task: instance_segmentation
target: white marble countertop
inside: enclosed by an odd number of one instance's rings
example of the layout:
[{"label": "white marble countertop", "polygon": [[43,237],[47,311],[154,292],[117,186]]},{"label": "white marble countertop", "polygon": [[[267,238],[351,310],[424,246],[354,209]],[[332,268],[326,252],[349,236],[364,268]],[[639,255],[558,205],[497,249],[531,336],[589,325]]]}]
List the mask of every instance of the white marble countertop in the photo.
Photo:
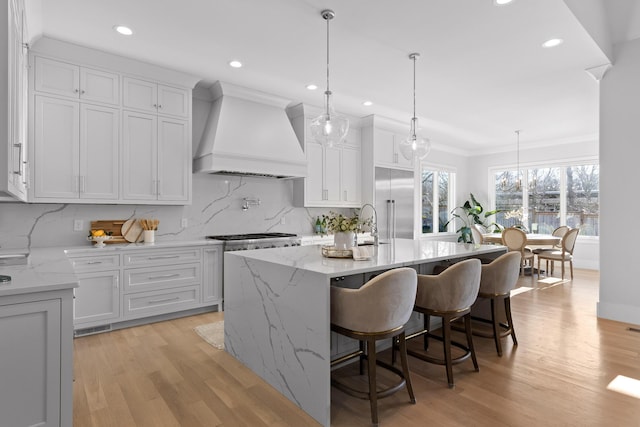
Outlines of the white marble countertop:
[{"label": "white marble countertop", "polygon": [[232,256],[243,257],[314,272],[323,274],[332,277],[349,274],[353,274],[424,263],[438,261],[467,256],[472,256],[494,252],[498,250],[506,250],[506,247],[499,245],[477,245],[443,241],[402,239],[394,239],[390,243],[363,247],[375,252],[369,260],[358,261],[348,258],[327,258],[322,255],[322,245],[314,245],[295,247],[289,247],[226,252],[225,257]]},{"label": "white marble countertop", "polygon": [[90,242],[85,246],[77,246],[64,248],[64,252],[69,256],[77,256],[96,255],[96,254],[122,251],[158,249],[166,249],[191,246],[198,246],[221,245],[225,242],[212,239],[197,239],[199,240],[175,241],[164,241],[152,243],[145,243],[107,244],[102,248],[92,246]]},{"label": "white marble countertop", "polygon": [[[29,252],[27,264],[22,265],[0,266],[0,275],[11,276],[12,281],[0,284],[0,297],[11,295],[57,290],[77,287],[77,278],[62,248],[32,248]],[[3,250],[3,254],[23,252],[17,251]]]},{"label": "white marble countertop", "polygon": [[87,246],[35,248],[28,249],[6,249],[0,250],[0,255],[28,253],[27,263],[23,265],[8,265],[0,266],[0,275],[11,276],[11,282],[0,282],[0,297],[4,296],[77,287],[77,277],[67,256],[83,256],[134,250],[157,250],[193,246],[222,245],[222,241],[207,239],[198,240],[157,242],[152,244],[136,243],[107,245],[103,248],[98,248],[87,242]]}]

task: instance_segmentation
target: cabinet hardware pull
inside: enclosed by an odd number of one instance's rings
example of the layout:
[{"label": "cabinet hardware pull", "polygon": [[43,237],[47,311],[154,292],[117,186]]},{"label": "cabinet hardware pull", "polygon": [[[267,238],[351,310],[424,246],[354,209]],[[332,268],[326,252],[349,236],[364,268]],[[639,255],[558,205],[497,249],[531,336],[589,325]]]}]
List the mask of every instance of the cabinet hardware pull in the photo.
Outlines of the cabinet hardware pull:
[{"label": "cabinet hardware pull", "polygon": [[19,149],[18,156],[19,162],[19,166],[17,171],[14,170],[13,173],[17,175],[22,176],[22,166],[24,162],[22,160],[22,143],[14,143],[12,147],[17,148]]},{"label": "cabinet hardware pull", "polygon": [[148,304],[154,304],[159,303],[173,301],[178,300],[181,298],[176,296],[176,297],[160,299],[156,300],[152,300],[148,301]]},{"label": "cabinet hardware pull", "polygon": [[163,107],[160,103],[158,106],[159,109],[162,109]]},{"label": "cabinet hardware pull", "polygon": [[74,89],[74,93],[79,93],[79,89],[75,88],[77,89]]},{"label": "cabinet hardware pull", "polygon": [[114,285],[117,290],[119,287],[119,276],[116,276],[114,281]]},{"label": "cabinet hardware pull", "polygon": [[179,258],[179,255],[165,255],[163,256],[153,256],[146,258],[149,260],[164,259]]},{"label": "cabinet hardware pull", "polygon": [[85,176],[80,176],[80,192],[83,193],[86,191],[85,188]]},{"label": "cabinet hardware pull", "polygon": [[102,261],[90,261],[86,263],[90,265],[98,264],[102,264]]},{"label": "cabinet hardware pull", "polygon": [[153,106],[154,108],[158,108],[157,104],[153,104]]},{"label": "cabinet hardware pull", "polygon": [[81,94],[85,94],[85,90],[81,90]]},{"label": "cabinet hardware pull", "polygon": [[149,280],[161,279],[166,278],[178,277],[181,275],[177,273],[173,273],[175,274],[168,274],[164,275],[152,276],[148,277]]}]

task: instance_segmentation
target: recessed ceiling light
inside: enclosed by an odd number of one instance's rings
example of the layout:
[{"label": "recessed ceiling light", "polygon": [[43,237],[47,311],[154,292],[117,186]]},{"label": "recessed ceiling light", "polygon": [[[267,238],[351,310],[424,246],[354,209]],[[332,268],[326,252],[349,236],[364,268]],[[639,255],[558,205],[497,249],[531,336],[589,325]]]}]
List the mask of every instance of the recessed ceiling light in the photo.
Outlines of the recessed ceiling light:
[{"label": "recessed ceiling light", "polygon": [[313,84],[309,84],[305,87],[309,90],[315,90],[319,87],[317,85]]},{"label": "recessed ceiling light", "polygon": [[133,34],[133,33],[132,29],[126,26],[120,25],[116,25],[112,28],[115,28],[113,29],[119,33],[119,34],[128,36]]},{"label": "recessed ceiling light", "polygon": [[234,68],[241,68],[243,64],[239,61],[237,60],[233,60],[229,62],[229,65]]},{"label": "recessed ceiling light", "polygon": [[510,3],[514,0],[494,0],[494,4],[497,5],[505,5]]},{"label": "recessed ceiling light", "polygon": [[367,101],[369,100],[362,102],[362,105],[367,106],[371,106],[373,104],[372,101]]},{"label": "recessed ceiling light", "polygon": [[553,38],[544,42],[542,45],[544,48],[548,48],[555,47],[563,43],[563,40],[559,38]]}]

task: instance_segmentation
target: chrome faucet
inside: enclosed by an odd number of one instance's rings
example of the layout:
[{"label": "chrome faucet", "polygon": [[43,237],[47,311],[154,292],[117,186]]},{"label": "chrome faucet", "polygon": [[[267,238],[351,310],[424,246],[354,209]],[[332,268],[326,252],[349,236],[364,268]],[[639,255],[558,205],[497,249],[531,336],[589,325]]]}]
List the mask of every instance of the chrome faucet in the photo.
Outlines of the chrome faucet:
[{"label": "chrome faucet", "polygon": [[360,218],[365,207],[370,206],[373,211],[374,214],[373,219],[373,223],[371,226],[371,235],[374,239],[374,246],[378,246],[379,244],[379,239],[377,221],[377,212],[374,206],[368,203],[364,204],[360,210]]},{"label": "chrome faucet", "polygon": [[262,201],[258,198],[248,198],[244,197],[243,200],[242,211],[247,211],[250,207],[251,206],[259,206],[261,202]]}]

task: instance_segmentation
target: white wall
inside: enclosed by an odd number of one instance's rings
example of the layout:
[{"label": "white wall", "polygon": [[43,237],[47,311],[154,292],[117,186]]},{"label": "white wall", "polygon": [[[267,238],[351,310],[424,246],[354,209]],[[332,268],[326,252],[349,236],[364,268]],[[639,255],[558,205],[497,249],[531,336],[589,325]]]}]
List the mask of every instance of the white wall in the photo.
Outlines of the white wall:
[{"label": "white wall", "polygon": [[623,44],[616,45],[615,52],[616,62],[604,77],[600,84],[600,139],[601,235],[601,247],[602,251],[598,316],[605,318],[637,324],[640,324],[640,286],[638,286],[638,272],[634,267],[638,259],[638,239],[635,234],[637,214],[640,210],[640,197],[635,193],[640,181],[640,168],[638,162],[640,152],[640,39]]},{"label": "white wall", "polygon": [[[520,156],[520,168],[531,166],[554,164],[554,165],[577,160],[592,160],[598,156],[599,143],[594,140],[548,145],[535,144],[535,146],[523,144],[521,135]],[[469,162],[469,190],[488,209],[489,168],[496,167],[516,167],[515,133],[514,135],[513,150],[472,157]],[[599,238],[579,237],[574,252],[574,266],[578,268],[600,269],[599,252]],[[469,192],[463,195],[465,201]],[[600,195],[605,192],[601,189]],[[601,199],[601,208],[603,204]]]}]

